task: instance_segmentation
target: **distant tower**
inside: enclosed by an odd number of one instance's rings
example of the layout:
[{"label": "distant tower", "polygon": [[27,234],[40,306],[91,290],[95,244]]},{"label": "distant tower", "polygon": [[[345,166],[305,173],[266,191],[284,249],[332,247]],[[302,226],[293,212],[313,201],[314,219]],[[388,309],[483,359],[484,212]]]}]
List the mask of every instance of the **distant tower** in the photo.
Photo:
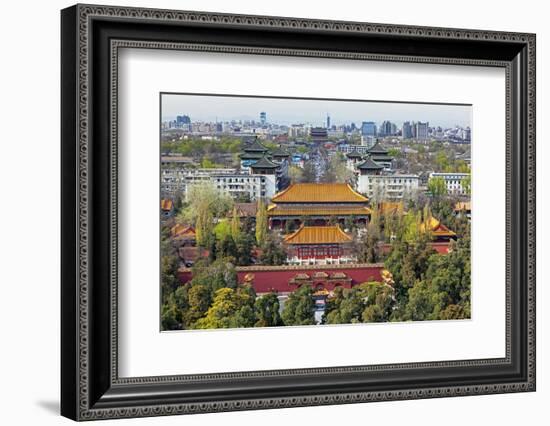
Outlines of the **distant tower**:
[{"label": "distant tower", "polygon": [[329,129],[330,129],[331,125],[330,116],[327,112],[326,124],[326,128]]},{"label": "distant tower", "polygon": [[371,121],[369,122],[362,122],[361,131],[362,135],[365,136],[376,136],[377,134],[377,127],[375,123]]},{"label": "distant tower", "polygon": [[402,135],[403,139],[411,139],[413,136],[413,132],[412,127],[413,127],[409,121],[407,121],[403,123],[402,128]]},{"label": "distant tower", "polygon": [[260,112],[260,122],[262,126],[266,124],[267,120],[267,117],[266,112]]}]

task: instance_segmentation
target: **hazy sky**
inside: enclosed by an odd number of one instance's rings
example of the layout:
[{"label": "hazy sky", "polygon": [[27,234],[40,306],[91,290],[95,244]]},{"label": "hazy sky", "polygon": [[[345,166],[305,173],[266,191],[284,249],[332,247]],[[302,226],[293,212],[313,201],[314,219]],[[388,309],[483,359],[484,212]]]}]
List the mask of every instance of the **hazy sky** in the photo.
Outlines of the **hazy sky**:
[{"label": "hazy sky", "polygon": [[361,121],[373,121],[377,123],[388,120],[399,126],[405,121],[428,121],[433,126],[452,127],[456,125],[471,127],[471,106],[431,104],[374,102],[370,101],[343,101],[264,98],[260,97],[211,96],[171,94],[163,94],[161,99],[162,111],[162,121],[173,120],[178,115],[189,115],[192,121],[204,121],[259,120],[259,113],[264,110],[267,114],[267,121],[279,124],[309,123],[315,126],[325,125],[327,113],[331,116],[331,125],[349,124],[353,122],[360,127]]}]

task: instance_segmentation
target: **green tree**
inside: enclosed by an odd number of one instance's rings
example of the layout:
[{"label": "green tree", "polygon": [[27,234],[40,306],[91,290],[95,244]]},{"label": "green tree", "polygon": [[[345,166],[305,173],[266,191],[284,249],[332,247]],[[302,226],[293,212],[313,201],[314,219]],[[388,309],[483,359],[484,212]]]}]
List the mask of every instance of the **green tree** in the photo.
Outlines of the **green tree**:
[{"label": "green tree", "polygon": [[234,207],[232,212],[231,227],[231,235],[234,241],[238,240],[240,236],[241,230],[240,216],[239,215],[236,207]]},{"label": "green tree", "polygon": [[160,261],[161,277],[161,289],[163,303],[173,293],[179,284],[178,273],[179,262],[176,256],[172,255],[165,255],[161,257]]},{"label": "green tree", "polygon": [[345,289],[339,288],[330,302],[330,307],[325,310],[323,323],[330,324],[342,324],[357,323],[361,322],[362,313],[365,307],[365,300],[359,288]]},{"label": "green tree", "polygon": [[195,226],[196,240],[198,246],[202,247],[206,247],[210,244],[213,237],[213,218],[211,212],[207,208],[203,206],[199,212],[196,218]]},{"label": "green tree", "polygon": [[433,177],[429,179],[428,184],[428,190],[433,198],[438,198],[443,196],[447,194],[447,190],[445,180],[441,177]]},{"label": "green tree", "polygon": [[359,242],[358,258],[359,262],[364,263],[375,263],[379,261],[380,257],[378,246],[378,236],[374,233],[368,232]]},{"label": "green tree", "polygon": [[268,293],[255,300],[255,308],[256,320],[255,327],[261,327],[280,326],[284,325],[280,313],[280,306],[277,294],[273,293]]},{"label": "green tree", "polygon": [[334,182],[339,183],[346,183],[350,181],[353,177],[353,172],[347,167],[345,159],[341,153],[337,153],[333,155],[327,163],[325,168],[321,176],[321,181],[330,183]]},{"label": "green tree", "polygon": [[196,263],[192,270],[193,276],[191,281],[191,285],[203,285],[208,289],[210,294],[212,294],[217,290],[224,287],[235,288],[237,287],[237,274],[233,263],[230,262],[225,259],[218,259],[210,265],[200,262]]},{"label": "green tree", "polygon": [[[408,295],[408,290],[414,286],[417,281],[422,279],[428,267],[428,261],[434,250],[429,246],[428,241],[425,237],[420,236],[418,240],[410,242],[403,240],[398,240],[393,243],[391,251],[385,261],[385,268],[390,271],[393,276],[394,281],[395,297],[398,303],[398,308],[403,306],[407,303]],[[398,310],[396,314],[398,316],[400,312]]]},{"label": "green tree", "polygon": [[470,245],[469,238],[467,237],[454,244],[451,251],[447,255],[434,254],[430,257],[424,279],[417,281],[409,291],[408,300],[404,309],[402,320],[420,320],[455,319],[470,318],[471,269],[470,256]]},{"label": "green tree", "polygon": [[435,159],[435,161],[439,169],[439,171],[443,171],[449,167],[449,159],[445,153],[445,152],[441,150],[437,152]]},{"label": "green tree", "polygon": [[238,256],[237,247],[235,242],[230,234],[228,234],[218,241],[216,249],[217,254],[217,258],[228,258],[232,261],[235,262]]},{"label": "green tree", "polygon": [[365,302],[365,307],[362,313],[361,318],[363,322],[384,322],[389,321],[395,304],[394,290],[391,286],[378,282],[368,282],[370,283],[361,284],[360,286]]},{"label": "green tree", "polygon": [[200,183],[191,185],[187,194],[187,205],[176,218],[177,222],[196,224],[199,216],[208,217],[212,219],[223,218],[233,207],[233,200],[228,194],[217,189],[213,183]]},{"label": "green tree", "polygon": [[254,310],[255,294],[249,286],[241,286],[235,289],[229,288],[221,288],[215,292],[213,301],[205,316],[197,321],[196,327],[200,329],[227,328],[253,327],[256,320]]},{"label": "green tree", "polygon": [[312,288],[308,285],[303,285],[291,293],[285,303],[283,308],[282,317],[284,324],[288,326],[297,325],[314,325],[315,323],[314,310],[315,306],[313,298],[313,293]]},{"label": "green tree", "polygon": [[161,308],[161,330],[176,330],[181,328],[181,312],[178,308],[174,300],[174,296],[172,293],[163,304]]},{"label": "green tree", "polygon": [[249,234],[244,233],[240,233],[239,238],[235,241],[237,254],[236,257],[236,264],[240,266],[246,266],[252,264],[252,252],[254,244],[254,237]]},{"label": "green tree", "polygon": [[187,328],[196,328],[196,322],[205,315],[210,306],[211,298],[211,293],[208,287],[204,285],[192,285],[188,292],[188,306],[182,315],[183,322],[186,324]]},{"label": "green tree", "polygon": [[467,195],[471,195],[471,174],[469,174],[461,180],[461,185],[463,189]]},{"label": "green tree", "polygon": [[214,227],[213,230],[214,236],[215,234],[216,239],[221,240],[227,237],[232,235],[231,223],[229,222],[225,219],[221,219]]},{"label": "green tree", "polygon": [[283,248],[281,240],[274,234],[270,234],[267,238],[264,245],[262,247],[262,254],[260,258],[261,263],[267,265],[282,265],[285,263],[287,256],[285,251]]},{"label": "green tree", "polygon": [[304,172],[302,168],[297,166],[291,165],[288,170],[289,177],[292,184],[296,183],[300,183],[304,181]]},{"label": "green tree", "polygon": [[317,182],[316,181],[316,175],[315,164],[311,161],[306,161],[304,164],[302,178],[302,182],[309,183]]},{"label": "green tree", "polygon": [[261,246],[265,243],[267,234],[267,210],[264,202],[261,199],[258,203],[256,218],[256,228],[255,233],[257,244]]}]

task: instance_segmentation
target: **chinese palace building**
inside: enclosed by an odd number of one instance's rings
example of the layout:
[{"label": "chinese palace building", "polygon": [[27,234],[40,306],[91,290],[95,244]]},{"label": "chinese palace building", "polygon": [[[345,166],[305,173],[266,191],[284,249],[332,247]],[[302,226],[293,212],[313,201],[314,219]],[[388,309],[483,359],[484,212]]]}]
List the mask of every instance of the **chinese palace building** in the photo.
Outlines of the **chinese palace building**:
[{"label": "chinese palace building", "polygon": [[423,232],[427,231],[431,234],[433,242],[438,243],[448,243],[452,240],[456,240],[457,236],[455,232],[451,230],[442,223],[437,219],[433,217],[429,217],[425,222],[420,225],[420,231]]},{"label": "chinese palace building", "polygon": [[356,223],[366,224],[370,217],[371,211],[367,205],[369,199],[354,190],[349,184],[341,183],[301,183],[289,185],[289,187],[275,195],[272,199],[272,204],[268,207],[269,229],[284,229],[288,221],[292,221],[295,226],[303,225],[304,220],[315,226],[326,226],[332,218],[342,225],[347,218],[352,218]]},{"label": "chinese palace building", "polygon": [[368,150],[368,155],[371,160],[389,170],[392,168],[392,164],[393,158],[389,155],[389,151],[381,145],[378,140],[373,147]]},{"label": "chinese palace building", "polygon": [[244,148],[244,152],[240,155],[241,163],[241,170],[248,170],[250,166],[267,155],[269,154],[269,150],[260,143],[255,138],[249,145]]},{"label": "chinese palace building", "polygon": [[284,237],[284,243],[287,249],[287,262],[290,264],[335,264],[355,262],[357,259],[353,252],[352,241],[352,237],[341,230],[339,226],[302,226],[295,232]]}]

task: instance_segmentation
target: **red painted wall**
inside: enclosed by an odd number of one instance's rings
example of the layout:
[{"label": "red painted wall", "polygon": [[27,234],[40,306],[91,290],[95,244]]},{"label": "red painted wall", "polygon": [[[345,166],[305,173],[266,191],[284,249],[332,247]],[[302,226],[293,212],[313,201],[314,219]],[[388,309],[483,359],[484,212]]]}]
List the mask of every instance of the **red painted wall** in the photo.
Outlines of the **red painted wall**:
[{"label": "red painted wall", "polygon": [[[288,282],[299,273],[305,273],[312,277],[315,272],[321,271],[327,273],[330,277],[333,273],[342,272],[352,279],[351,286],[370,281],[381,281],[381,271],[385,268],[380,264],[375,264],[360,267],[342,267],[334,268],[329,265],[325,266],[320,265],[311,270],[311,267],[298,268],[300,267],[292,268],[274,267],[266,270],[266,267],[255,267],[237,268],[238,279],[240,283],[244,283],[246,274],[254,275],[253,285],[254,289],[257,293],[263,293],[273,291],[281,292],[285,293],[294,291],[297,286]],[[314,288],[317,284],[323,284],[326,289],[330,291],[338,284],[348,288],[348,284],[346,280],[324,283],[325,279],[314,279],[313,284]],[[179,276],[182,283],[188,282],[191,278],[191,270],[181,270]]]}]

